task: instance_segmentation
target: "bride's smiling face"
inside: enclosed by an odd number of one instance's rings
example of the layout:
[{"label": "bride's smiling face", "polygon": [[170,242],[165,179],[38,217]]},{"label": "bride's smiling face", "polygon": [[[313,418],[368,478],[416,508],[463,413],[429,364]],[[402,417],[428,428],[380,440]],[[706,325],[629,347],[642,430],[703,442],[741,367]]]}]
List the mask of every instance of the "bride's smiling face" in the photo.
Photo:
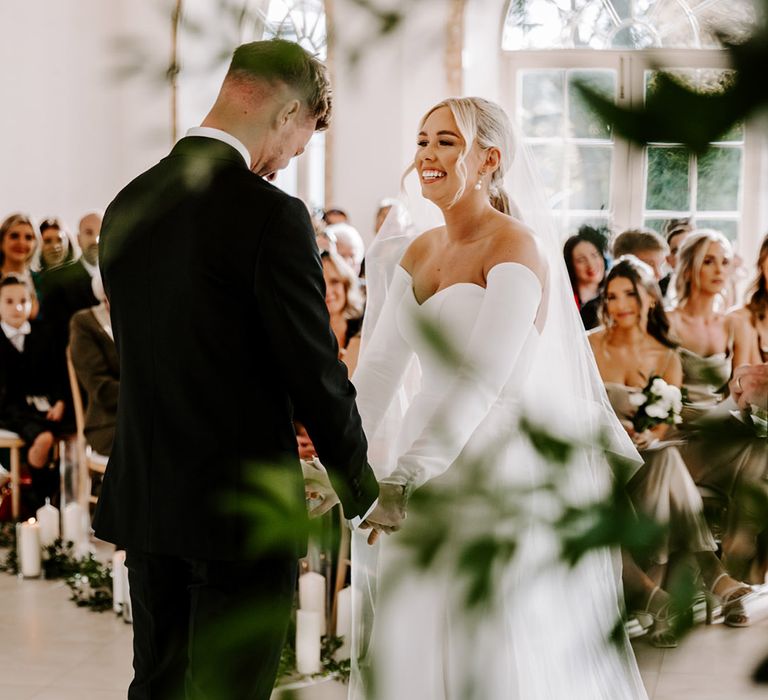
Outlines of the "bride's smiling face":
[{"label": "bride's smiling face", "polygon": [[473,188],[484,161],[483,154],[475,143],[467,154],[464,163],[466,170],[466,184],[459,168],[459,164],[465,144],[450,108],[444,106],[435,110],[427,117],[417,137],[417,148],[413,164],[419,176],[423,196],[442,208],[450,206],[463,183],[465,188],[462,198],[474,192]]}]

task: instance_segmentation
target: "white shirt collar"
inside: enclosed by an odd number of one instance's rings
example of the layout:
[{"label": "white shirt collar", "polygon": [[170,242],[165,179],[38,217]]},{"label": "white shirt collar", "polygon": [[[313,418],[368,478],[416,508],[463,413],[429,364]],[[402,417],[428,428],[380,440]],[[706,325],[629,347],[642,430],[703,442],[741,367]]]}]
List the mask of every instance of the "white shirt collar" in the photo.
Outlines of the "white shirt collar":
[{"label": "white shirt collar", "polygon": [[231,146],[237,150],[242,156],[246,165],[250,170],[251,161],[251,157],[249,152],[245,145],[238,139],[227,132],[215,128],[199,126],[190,128],[185,135],[188,137],[204,137],[218,140]]},{"label": "white shirt collar", "polygon": [[0,322],[0,327],[5,335],[16,348],[19,352],[23,352],[25,336],[31,332],[31,326],[29,321],[25,321],[18,329],[4,322]]},{"label": "white shirt collar", "polygon": [[81,256],[80,261],[81,264],[89,274],[93,278],[98,272],[98,265],[94,265],[85,260],[85,258]]}]

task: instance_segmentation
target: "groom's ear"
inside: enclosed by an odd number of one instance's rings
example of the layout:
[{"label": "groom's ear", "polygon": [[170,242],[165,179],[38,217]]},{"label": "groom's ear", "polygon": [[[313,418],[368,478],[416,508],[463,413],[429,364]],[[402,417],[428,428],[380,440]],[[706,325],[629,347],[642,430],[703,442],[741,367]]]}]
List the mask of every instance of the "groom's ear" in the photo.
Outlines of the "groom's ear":
[{"label": "groom's ear", "polygon": [[301,112],[301,102],[297,99],[289,99],[281,106],[276,115],[277,123],[279,127],[283,127],[289,123],[289,122],[298,118]]}]

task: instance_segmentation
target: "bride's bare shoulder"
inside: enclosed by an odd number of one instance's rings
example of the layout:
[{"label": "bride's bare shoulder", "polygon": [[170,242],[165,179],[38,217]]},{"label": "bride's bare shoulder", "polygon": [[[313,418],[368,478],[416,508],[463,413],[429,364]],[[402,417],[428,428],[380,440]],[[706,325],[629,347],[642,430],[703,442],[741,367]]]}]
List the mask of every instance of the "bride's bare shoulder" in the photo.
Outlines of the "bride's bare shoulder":
[{"label": "bride's bare shoulder", "polygon": [[518,263],[530,268],[537,276],[543,284],[547,276],[547,261],[538,239],[533,231],[521,222],[509,216],[503,215],[498,219],[498,225],[494,233],[489,253],[486,273],[494,266],[501,263],[510,262]]},{"label": "bride's bare shoulder", "polygon": [[403,256],[400,262],[400,266],[404,268],[411,275],[414,269],[423,258],[426,257],[434,244],[437,237],[446,229],[443,225],[426,231],[421,234],[410,243]]}]

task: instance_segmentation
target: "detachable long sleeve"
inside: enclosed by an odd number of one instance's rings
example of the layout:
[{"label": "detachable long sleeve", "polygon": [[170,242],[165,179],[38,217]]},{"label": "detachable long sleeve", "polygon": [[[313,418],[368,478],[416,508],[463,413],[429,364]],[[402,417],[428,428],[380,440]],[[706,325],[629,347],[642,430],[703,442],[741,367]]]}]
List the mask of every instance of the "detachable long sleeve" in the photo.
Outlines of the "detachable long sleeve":
[{"label": "detachable long sleeve", "polygon": [[412,294],[411,277],[399,264],[395,270],[384,304],[370,339],[365,345],[357,368],[352,378],[352,382],[358,391],[357,404],[365,432],[370,440],[374,438],[389,407],[401,384],[403,376],[413,355],[413,351],[400,334],[397,321],[397,311],[405,294]]},{"label": "detachable long sleeve", "polygon": [[523,347],[533,328],[542,295],[541,283],[531,269],[518,263],[502,263],[494,266],[488,274],[486,288],[467,348],[462,354],[467,364],[456,372],[452,381],[446,383],[444,391],[435,394],[426,410],[428,417],[422,430],[410,447],[398,460],[395,470],[383,481],[407,485],[409,489],[416,488],[445,472],[458,456],[500,395],[509,380]]}]

